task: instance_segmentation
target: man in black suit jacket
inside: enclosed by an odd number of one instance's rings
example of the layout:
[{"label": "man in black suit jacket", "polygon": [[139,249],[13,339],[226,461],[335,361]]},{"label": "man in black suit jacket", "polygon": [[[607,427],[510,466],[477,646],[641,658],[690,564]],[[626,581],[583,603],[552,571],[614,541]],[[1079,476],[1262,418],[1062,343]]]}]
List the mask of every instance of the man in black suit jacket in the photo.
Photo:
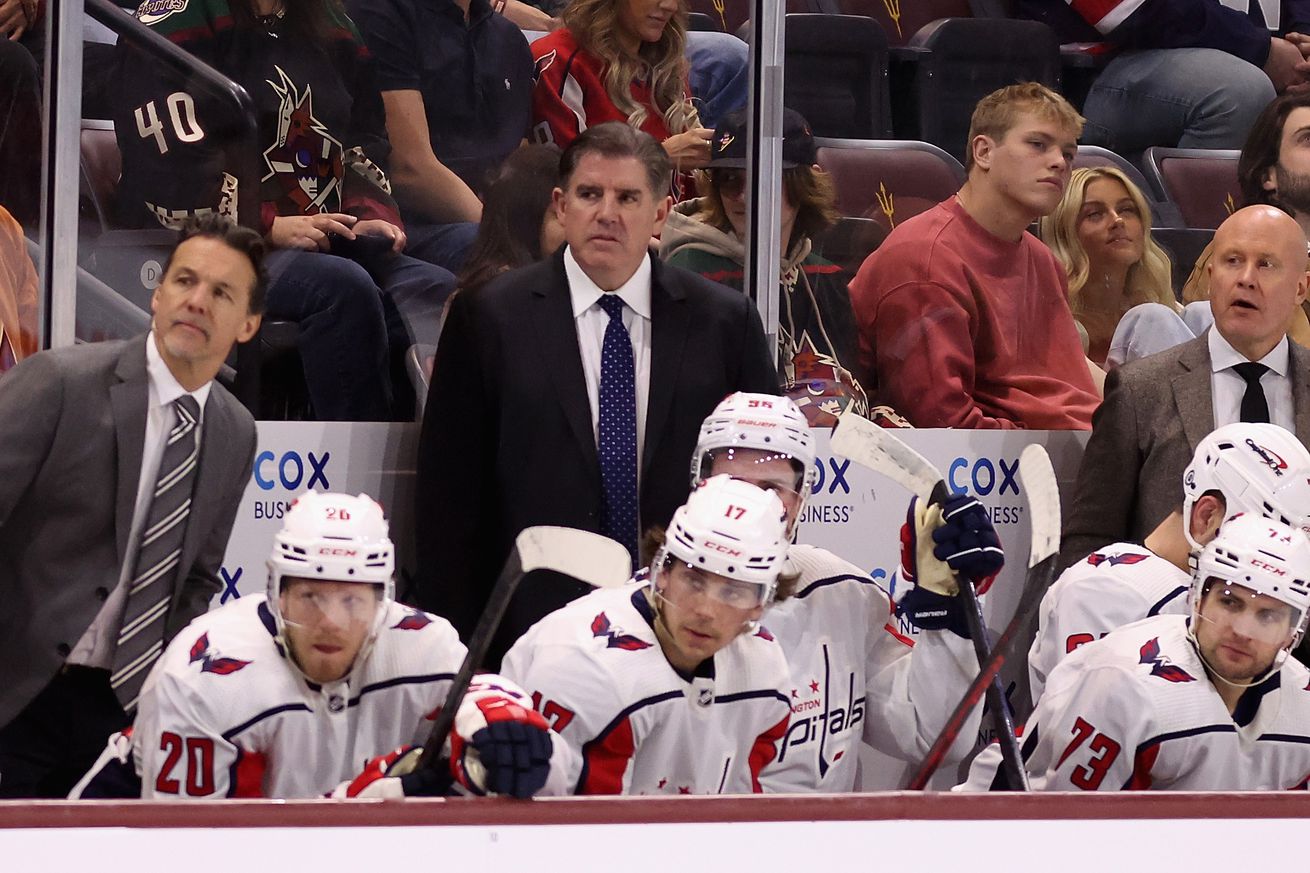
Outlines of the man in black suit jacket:
[{"label": "man in black suit jacket", "polygon": [[[670,162],[655,139],[620,122],[588,128],[561,157],[561,186],[553,194],[568,245],[546,261],[506,273],[480,289],[455,296],[438,348],[419,447],[416,505],[419,606],[447,617],[465,636],[472,630],[515,536],[526,526],[549,524],[603,531],[605,502],[598,448],[598,387],[603,330],[608,321],[599,298],[614,293],[625,302],[624,321],[632,337],[636,388],[640,528],[665,524],[687,495],[688,458],[695,446],[700,423],[717,402],[734,390],[776,393],[779,385],[758,314],[749,298],[651,257],[647,243],[661,229],[671,203],[666,194]],[[490,662],[535,621],[582,593],[578,584],[556,578],[526,581],[510,606]]]},{"label": "man in black suit jacket", "polygon": [[[184,521],[176,569],[138,587],[167,599],[161,627],[157,616],[137,624],[145,635],[159,634],[161,645],[207,608],[220,586],[218,571],[255,451],[255,426],[249,413],[213,379],[235,342],[248,340],[257,330],[263,305],[262,241],[257,233],[212,215],[185,230],[152,300],[152,332],[130,340],[82,345],[35,354],[0,377],[0,604],[0,797],[64,797],[104,748],[106,738],[131,720],[110,679],[123,626],[134,569],[170,431],[185,435],[173,400],[190,396],[198,408],[200,432],[189,509],[168,517]],[[138,680],[151,663],[148,651],[131,674]],[[160,542],[172,545],[176,522],[161,532]]]}]

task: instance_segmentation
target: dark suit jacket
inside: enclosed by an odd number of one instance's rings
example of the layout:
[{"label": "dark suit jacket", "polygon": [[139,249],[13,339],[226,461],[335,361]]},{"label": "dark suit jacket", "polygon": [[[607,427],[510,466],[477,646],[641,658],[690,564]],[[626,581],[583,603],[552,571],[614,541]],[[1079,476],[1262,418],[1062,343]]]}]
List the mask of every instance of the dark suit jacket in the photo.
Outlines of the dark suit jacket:
[{"label": "dark suit jacket", "polygon": [[[34,355],[0,378],[0,604],[0,725],[8,723],[49,682],[95,617],[118,578],[127,548],[142,462],[148,392],[144,335],[133,339],[76,346]],[[175,586],[165,633],[169,638],[207,608],[211,597],[221,589],[218,572],[255,450],[255,427],[250,415],[223,387],[214,383],[204,409],[198,476],[181,559],[185,573]]]},{"label": "dark suit jacket", "polygon": [[[1214,429],[1210,361],[1206,334],[1196,339],[1111,371],[1106,381],[1105,399],[1093,417],[1093,430],[1081,461],[1071,509],[1064,522],[1060,564],[1065,568],[1103,545],[1118,541],[1141,542],[1157,525],[1182,504],[1182,476],[1199,442]],[[1289,346],[1296,436],[1305,444],[1310,437],[1310,352],[1293,342]]]},{"label": "dark suit jacket", "polygon": [[[547,260],[503,275],[477,290],[455,296],[438,347],[418,452],[415,517],[419,575],[416,599],[421,607],[449,618],[467,640],[517,533],[530,525],[553,524],[599,532],[602,503],[601,475],[562,251]],[[640,513],[643,526],[664,525],[687,495],[691,457],[702,419],[732,391],[778,392],[778,380],[755,306],[747,296],[655,260],[652,273],[652,358],[641,473]],[[581,592],[577,586],[528,581],[513,602],[500,641],[506,646],[538,619]]]}]

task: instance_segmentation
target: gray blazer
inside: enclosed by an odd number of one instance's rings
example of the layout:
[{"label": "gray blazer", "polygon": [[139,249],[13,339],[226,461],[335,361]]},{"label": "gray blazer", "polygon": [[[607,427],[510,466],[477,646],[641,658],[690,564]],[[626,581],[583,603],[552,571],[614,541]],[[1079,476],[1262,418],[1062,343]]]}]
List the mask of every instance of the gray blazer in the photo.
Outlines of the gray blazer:
[{"label": "gray blazer", "polygon": [[[1105,399],[1093,417],[1093,429],[1080,466],[1071,508],[1064,521],[1060,565],[1065,568],[1103,545],[1118,541],[1140,542],[1169,514],[1182,506],[1182,476],[1200,440],[1214,429],[1208,337],[1204,336],[1111,371],[1105,383]],[[1310,440],[1310,352],[1293,342],[1289,344],[1295,430],[1303,444]]]},{"label": "gray blazer", "polygon": [[[140,473],[145,432],[148,383],[144,335],[130,340],[81,345],[34,355],[0,378],[0,726],[10,722],[49,681],[92,621],[118,580],[127,547]],[[166,632],[169,638],[206,609],[212,596],[221,589],[218,572],[238,506],[250,473],[256,440],[253,418],[223,387],[214,383],[205,406],[196,493],[184,541],[181,568],[185,568],[174,591]]]}]

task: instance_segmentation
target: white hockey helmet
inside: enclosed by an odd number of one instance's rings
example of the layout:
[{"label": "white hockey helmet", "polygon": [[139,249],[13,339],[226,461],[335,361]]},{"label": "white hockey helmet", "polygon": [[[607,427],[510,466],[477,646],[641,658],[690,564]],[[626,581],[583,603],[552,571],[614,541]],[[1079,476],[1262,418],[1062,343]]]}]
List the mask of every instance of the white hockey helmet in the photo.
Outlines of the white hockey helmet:
[{"label": "white hockey helmet", "polygon": [[285,621],[279,608],[283,580],[289,577],[310,580],[369,583],[380,587],[380,597],[367,649],[394,594],[394,549],[382,507],[369,496],[312,491],[299,496],[287,511],[281,529],[275,537],[273,550],[268,561],[267,605],[276,622],[280,639],[284,637]]},{"label": "white hockey helmet", "polygon": [[[1283,647],[1270,668],[1257,682],[1279,668],[1304,635],[1310,613],[1310,542],[1301,530],[1253,513],[1240,513],[1225,520],[1214,540],[1207,544],[1196,559],[1189,599],[1192,615],[1189,635],[1194,637],[1200,618],[1200,610],[1208,585],[1224,583],[1239,586],[1255,594],[1267,596],[1288,605],[1294,612],[1291,622],[1293,632],[1289,642]],[[1244,635],[1275,643],[1287,635],[1287,626],[1281,623],[1262,628],[1257,616],[1243,626]]]},{"label": "white hockey helmet", "polygon": [[763,606],[772,602],[788,550],[786,510],[778,495],[726,475],[718,475],[709,479],[691,492],[686,503],[675,512],[667,529],[664,544],[652,563],[651,584],[653,593],[658,594],[658,581],[667,560],[681,560],[691,567],[730,579],[759,586],[759,600],[751,606]]},{"label": "white hockey helmet", "polygon": [[1184,496],[1183,511],[1184,532],[1193,550],[1202,548],[1191,533],[1190,520],[1193,507],[1200,497],[1211,491],[1218,491],[1225,499],[1225,517],[1241,513],[1254,513],[1289,526],[1306,529],[1310,512],[1310,454],[1295,435],[1276,425],[1265,423],[1233,423],[1216,429],[1201,441],[1183,477]]},{"label": "white hockey helmet", "polygon": [[691,465],[691,484],[693,488],[710,477],[716,451],[744,448],[777,453],[791,458],[798,466],[795,489],[801,499],[796,515],[798,519],[817,479],[815,441],[805,416],[790,398],[778,395],[736,392],[722,400],[702,423]]}]

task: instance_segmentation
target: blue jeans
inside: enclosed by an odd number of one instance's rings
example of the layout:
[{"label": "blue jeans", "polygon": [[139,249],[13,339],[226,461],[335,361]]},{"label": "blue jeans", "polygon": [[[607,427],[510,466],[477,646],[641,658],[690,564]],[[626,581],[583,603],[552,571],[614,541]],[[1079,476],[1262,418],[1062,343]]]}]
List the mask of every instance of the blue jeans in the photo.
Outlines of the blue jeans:
[{"label": "blue jeans", "polygon": [[728,112],[745,106],[748,99],[749,73],[747,44],[732,34],[704,31],[692,31],[687,34],[685,53],[690,65],[690,87],[695,98],[703,126],[714,129]]},{"label": "blue jeans", "polygon": [[1240,149],[1256,116],[1276,95],[1272,84],[1263,71],[1246,61],[1217,49],[1181,48],[1127,52],[1114,58],[1095,80],[1084,105],[1087,122],[1081,142],[1106,148],[1131,157],[1151,146],[1221,149]]},{"label": "blue jeans", "polygon": [[310,398],[318,420],[387,421],[392,416],[391,351],[401,352],[412,343],[435,343],[443,304],[454,288],[454,277],[449,271],[404,255],[376,257],[368,266],[326,253],[279,249],[265,260],[270,279],[267,295],[266,318],[296,321],[300,329],[298,345]]},{"label": "blue jeans", "polygon": [[404,252],[410,256],[440,266],[458,275],[477,234],[478,222],[461,222],[442,224],[430,224],[406,220],[407,245]]}]

